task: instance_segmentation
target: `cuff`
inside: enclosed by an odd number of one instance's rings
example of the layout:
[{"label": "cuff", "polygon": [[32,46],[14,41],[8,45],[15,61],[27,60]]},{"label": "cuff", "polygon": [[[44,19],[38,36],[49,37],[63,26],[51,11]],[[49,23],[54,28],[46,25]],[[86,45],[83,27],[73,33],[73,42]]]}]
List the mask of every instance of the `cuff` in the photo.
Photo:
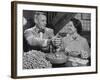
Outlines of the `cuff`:
[{"label": "cuff", "polygon": [[47,45],[48,39],[44,39],[43,45],[41,46],[46,47]]}]

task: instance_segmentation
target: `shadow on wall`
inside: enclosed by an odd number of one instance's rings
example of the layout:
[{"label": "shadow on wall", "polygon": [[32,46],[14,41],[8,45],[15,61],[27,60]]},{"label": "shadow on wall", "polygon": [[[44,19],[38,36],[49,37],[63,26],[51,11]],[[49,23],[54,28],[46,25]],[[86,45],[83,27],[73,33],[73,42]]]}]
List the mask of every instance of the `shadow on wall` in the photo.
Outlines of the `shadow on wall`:
[{"label": "shadow on wall", "polygon": [[[75,16],[76,13],[62,12],[48,12],[44,11],[45,14],[46,12],[47,20],[47,27],[54,29],[55,34],[62,29],[66,22],[68,22],[71,18]],[[23,13],[23,17],[26,18],[27,22],[28,23],[24,26],[24,30],[29,28],[35,25],[34,22],[33,17],[34,19],[34,13],[37,11],[24,10]]]}]

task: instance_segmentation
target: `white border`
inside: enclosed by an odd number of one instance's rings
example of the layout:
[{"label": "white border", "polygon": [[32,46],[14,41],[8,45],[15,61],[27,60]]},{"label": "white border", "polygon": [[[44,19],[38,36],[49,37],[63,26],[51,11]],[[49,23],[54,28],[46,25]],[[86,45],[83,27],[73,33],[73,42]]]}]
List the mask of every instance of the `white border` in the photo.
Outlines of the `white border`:
[{"label": "white border", "polygon": [[[39,5],[35,5],[21,4],[17,4],[17,76],[26,76],[41,75],[45,75],[54,74],[73,73],[77,73],[88,72],[92,72],[96,71],[96,39],[95,41],[96,37],[96,10],[91,8],[85,8],[69,7],[65,7],[53,6]],[[92,58],[91,62],[91,66],[83,67],[78,67],[74,68],[76,67],[72,68],[74,67],[68,68],[70,67],[66,68],[59,68],[41,69],[25,70],[22,69],[22,61],[23,45],[23,29],[22,22],[23,10],[35,10],[48,11],[52,11],[56,12],[54,11],[60,12],[58,11],[63,12],[75,12],[79,13],[77,12],[81,13],[79,12],[84,13],[91,13],[91,36],[92,34],[91,39],[91,60]]]}]

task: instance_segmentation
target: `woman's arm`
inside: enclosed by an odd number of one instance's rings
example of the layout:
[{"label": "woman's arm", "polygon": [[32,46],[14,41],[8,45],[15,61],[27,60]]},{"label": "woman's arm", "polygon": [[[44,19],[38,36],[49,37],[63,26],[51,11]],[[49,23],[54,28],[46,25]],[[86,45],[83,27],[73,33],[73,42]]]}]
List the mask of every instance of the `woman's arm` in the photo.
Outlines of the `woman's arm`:
[{"label": "woman's arm", "polygon": [[84,58],[89,58],[90,56],[90,49],[88,43],[86,39],[84,39],[83,44],[83,46],[84,50],[81,50],[81,57]]}]

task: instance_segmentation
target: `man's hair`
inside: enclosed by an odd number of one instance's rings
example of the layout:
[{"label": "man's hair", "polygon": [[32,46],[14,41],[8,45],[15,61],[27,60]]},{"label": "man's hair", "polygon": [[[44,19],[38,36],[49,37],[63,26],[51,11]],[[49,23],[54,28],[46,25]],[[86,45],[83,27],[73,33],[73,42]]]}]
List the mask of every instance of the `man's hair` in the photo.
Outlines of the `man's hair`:
[{"label": "man's hair", "polygon": [[34,17],[34,19],[37,19],[39,15],[45,15],[45,16],[47,15],[43,12],[39,11],[40,12],[35,12]]}]

